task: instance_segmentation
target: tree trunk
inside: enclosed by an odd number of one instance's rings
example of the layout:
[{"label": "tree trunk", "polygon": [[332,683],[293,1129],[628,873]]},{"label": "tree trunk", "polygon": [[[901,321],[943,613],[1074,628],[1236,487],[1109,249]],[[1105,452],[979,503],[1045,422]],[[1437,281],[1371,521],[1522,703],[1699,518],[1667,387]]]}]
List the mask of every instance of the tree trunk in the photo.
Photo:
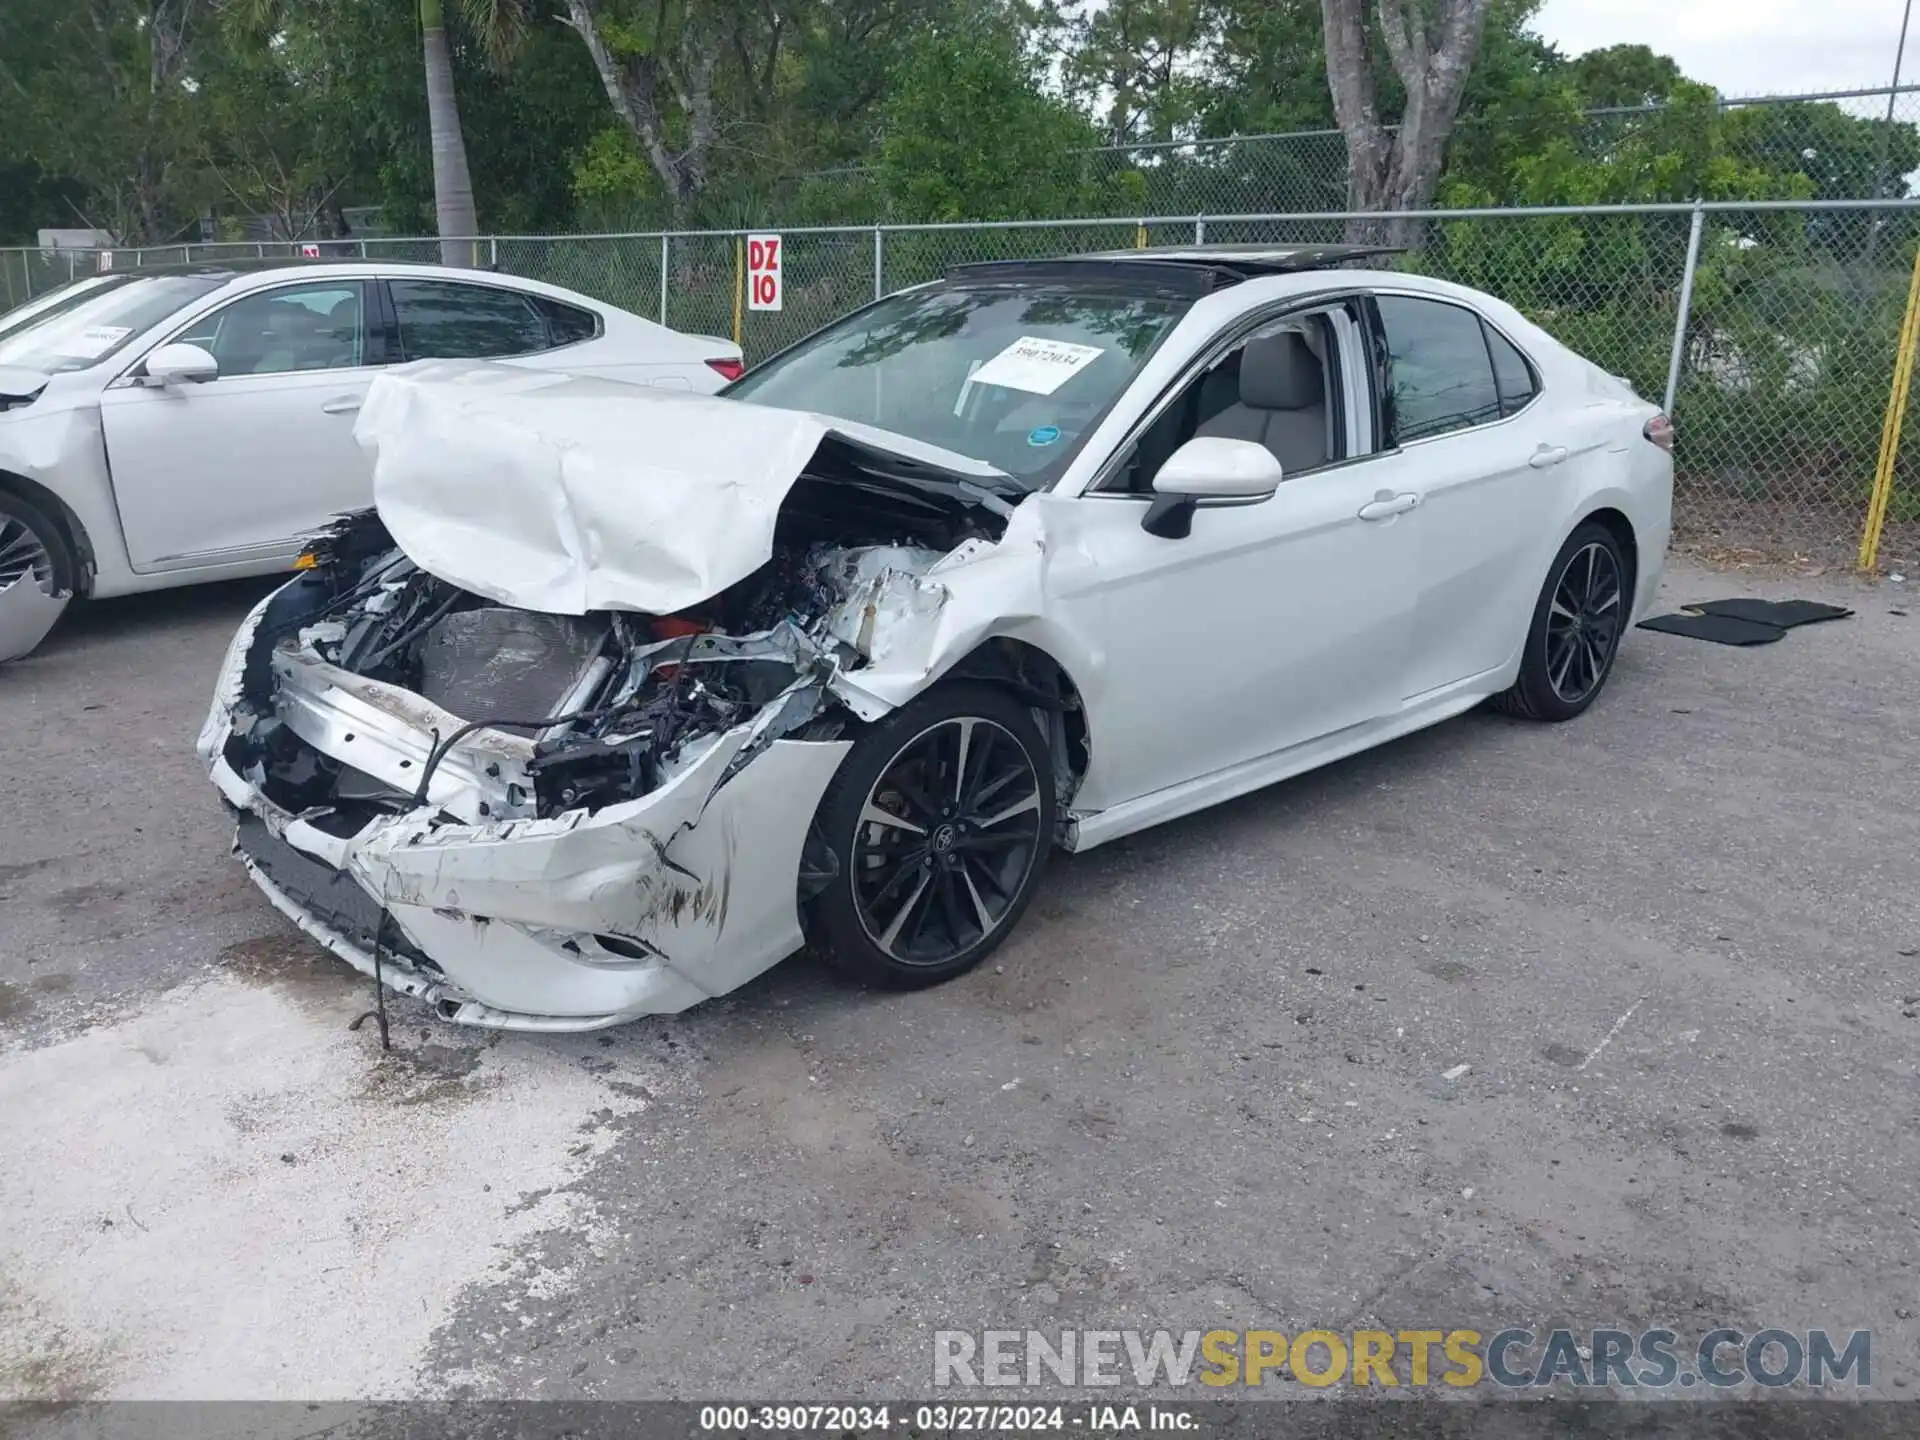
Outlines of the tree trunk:
[{"label": "tree trunk", "polygon": [[[616,57],[596,27],[597,0],[564,0],[567,13],[563,21],[583,39],[610,104],[661,182],[678,223],[683,223],[705,189],[709,153],[717,132],[713,87],[716,48],[692,33],[682,33],[673,45],[657,35],[653,52]],[[676,154],[668,145],[667,103],[678,109],[687,124],[687,149]],[[669,57],[673,49],[682,52],[677,67]]]},{"label": "tree trunk", "polygon": [[444,265],[469,267],[474,264],[473,238],[478,234],[478,221],[454,83],[450,49],[444,23],[442,0],[420,0],[426,85],[437,220]]},{"label": "tree trunk", "polygon": [[[1407,97],[1399,126],[1382,125],[1378,108],[1366,0],[1321,0],[1328,82],[1336,118],[1348,146],[1348,207],[1355,212],[1404,211],[1431,207],[1467,76],[1478,52],[1491,0],[1374,0],[1378,32]],[[1347,223],[1349,241],[1417,246],[1425,232],[1424,222],[1416,219],[1358,215]]]}]

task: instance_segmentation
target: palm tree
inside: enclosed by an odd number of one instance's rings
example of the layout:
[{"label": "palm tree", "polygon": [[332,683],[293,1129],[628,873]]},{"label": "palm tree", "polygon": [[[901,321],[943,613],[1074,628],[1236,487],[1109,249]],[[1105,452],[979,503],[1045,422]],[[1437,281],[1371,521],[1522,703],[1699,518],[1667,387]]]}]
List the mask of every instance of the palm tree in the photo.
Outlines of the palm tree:
[{"label": "palm tree", "polygon": [[479,232],[476,208],[454,82],[451,50],[446,31],[442,0],[419,0],[432,166],[438,232],[441,237],[442,263],[450,265],[470,266],[474,260],[471,239]]},{"label": "palm tree", "polygon": [[[475,262],[473,241],[479,226],[456,92],[444,0],[418,0],[418,17],[421,30],[437,225],[442,244],[442,263],[469,266]],[[465,27],[476,37],[497,69],[505,66],[517,51],[528,24],[529,0],[459,0]],[[271,35],[278,26],[283,0],[242,0],[235,11],[243,28],[257,35]]]},{"label": "palm tree", "polygon": [[[476,261],[472,242],[479,227],[456,92],[443,0],[419,0],[437,225],[445,265],[473,265]],[[462,0],[463,17],[497,67],[510,61],[525,33],[527,18],[526,0]]]}]

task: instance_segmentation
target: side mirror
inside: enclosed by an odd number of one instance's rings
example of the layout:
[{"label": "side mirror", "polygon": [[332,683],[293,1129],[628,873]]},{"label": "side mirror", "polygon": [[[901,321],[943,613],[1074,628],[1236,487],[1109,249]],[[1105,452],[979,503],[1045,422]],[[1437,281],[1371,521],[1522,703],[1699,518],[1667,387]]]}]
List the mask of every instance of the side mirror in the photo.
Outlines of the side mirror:
[{"label": "side mirror", "polygon": [[218,377],[220,367],[214,356],[200,346],[181,343],[163,345],[150,354],[145,363],[145,372],[148,378],[162,385],[204,382]]},{"label": "side mirror", "polygon": [[1194,437],[1172,454],[1153,479],[1155,498],[1141,524],[1147,532],[1163,538],[1183,538],[1190,533],[1192,512],[1202,498],[1256,500],[1271,496],[1285,477],[1280,461],[1264,446],[1253,442],[1220,437]]}]

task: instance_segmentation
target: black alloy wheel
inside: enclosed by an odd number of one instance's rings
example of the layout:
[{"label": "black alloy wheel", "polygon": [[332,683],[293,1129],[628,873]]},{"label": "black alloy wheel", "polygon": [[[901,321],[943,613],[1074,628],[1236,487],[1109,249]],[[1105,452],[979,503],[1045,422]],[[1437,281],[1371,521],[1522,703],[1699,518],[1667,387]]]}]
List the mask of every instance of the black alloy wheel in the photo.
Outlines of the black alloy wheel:
[{"label": "black alloy wheel", "polygon": [[1607,526],[1590,520],[1576,528],[1557,554],[1537,600],[1519,673],[1513,686],[1490,700],[1494,709],[1523,718],[1556,722],[1570,719],[1586,710],[1602,691],[1612,670],[1632,607],[1633,568],[1617,535]]},{"label": "black alloy wheel", "polygon": [[1030,900],[1052,844],[1056,807],[1051,759],[1030,712],[1013,697],[991,686],[961,683],[937,689],[863,732],[822,801],[821,830],[834,852],[835,877],[815,903],[833,960],[859,979],[902,988],[933,984],[971,969],[1002,941]]}]

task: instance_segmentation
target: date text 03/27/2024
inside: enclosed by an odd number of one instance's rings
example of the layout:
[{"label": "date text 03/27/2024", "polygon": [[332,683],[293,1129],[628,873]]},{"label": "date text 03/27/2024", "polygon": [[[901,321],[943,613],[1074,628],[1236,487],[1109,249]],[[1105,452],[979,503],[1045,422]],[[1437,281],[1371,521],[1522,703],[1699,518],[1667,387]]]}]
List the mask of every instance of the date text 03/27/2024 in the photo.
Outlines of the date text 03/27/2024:
[{"label": "date text 03/27/2024", "polygon": [[1196,1433],[1201,1425],[1192,1408],[1153,1404],[1025,1405],[957,1403],[905,1407],[858,1405],[704,1405],[699,1412],[699,1430],[727,1434],[791,1434],[820,1433],[838,1436],[887,1433],[897,1425],[912,1434],[1077,1432],[1092,1434],[1115,1434],[1129,1432]]}]

